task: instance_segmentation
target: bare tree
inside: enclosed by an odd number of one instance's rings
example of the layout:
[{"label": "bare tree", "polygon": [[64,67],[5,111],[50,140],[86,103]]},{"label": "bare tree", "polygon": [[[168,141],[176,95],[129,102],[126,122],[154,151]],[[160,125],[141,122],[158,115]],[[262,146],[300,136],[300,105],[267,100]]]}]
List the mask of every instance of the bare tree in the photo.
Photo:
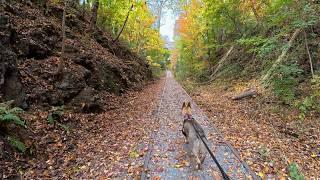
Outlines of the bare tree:
[{"label": "bare tree", "polygon": [[162,21],[162,17],[164,14],[165,10],[169,10],[169,9],[173,10],[177,10],[179,6],[180,1],[178,0],[149,0],[147,3],[148,5],[151,9],[153,13],[156,17],[157,18],[156,23],[156,27],[159,31],[161,26]]},{"label": "bare tree", "polygon": [[65,25],[66,17],[66,13],[68,0],[65,0],[64,3],[64,7],[62,21],[62,45],[60,61],[58,67],[56,74],[56,75],[60,76],[63,75],[63,70],[65,62],[64,63],[65,59],[65,44],[66,36],[65,31],[66,27]]},{"label": "bare tree", "polygon": [[308,44],[307,35],[305,31],[306,30],[303,31],[305,42],[306,50],[308,55],[310,67],[312,78],[314,78],[314,73],[312,59],[309,48]]},{"label": "bare tree", "polygon": [[99,0],[94,0],[92,10],[91,24],[94,26],[96,25],[98,12],[99,6]]}]

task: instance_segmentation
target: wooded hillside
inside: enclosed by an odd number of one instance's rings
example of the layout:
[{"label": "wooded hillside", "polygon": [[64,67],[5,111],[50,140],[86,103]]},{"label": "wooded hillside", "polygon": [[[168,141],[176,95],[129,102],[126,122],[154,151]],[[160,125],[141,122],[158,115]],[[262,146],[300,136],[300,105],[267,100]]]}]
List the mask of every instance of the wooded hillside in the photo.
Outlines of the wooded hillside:
[{"label": "wooded hillside", "polygon": [[184,10],[177,21],[178,43],[176,54],[173,59],[173,67],[175,68],[177,77],[183,79],[190,78],[202,84],[208,84],[218,78],[233,80],[243,80],[258,79],[263,86],[285,104],[296,105],[301,111],[303,116],[312,111],[319,111],[319,91],[320,53],[319,49],[320,35],[320,20],[318,16],[320,11],[320,4],[316,1],[306,0],[300,1],[290,0],[246,1],[234,0],[222,1],[218,0],[202,1],[193,0],[185,4]]},{"label": "wooded hillside", "polygon": [[[22,165],[24,170],[30,166],[23,162],[27,159],[40,160],[46,158],[55,148],[45,148],[44,144],[50,143],[46,135],[59,139],[63,136],[74,142],[76,138],[73,133],[69,134],[71,125],[73,127],[84,118],[79,115],[70,119],[72,113],[99,113],[117,108],[122,95],[128,91],[141,89],[152,80],[161,67],[160,63],[168,53],[164,47],[158,31],[151,28],[154,19],[146,5],[142,2],[132,3],[125,1],[110,4],[105,1],[36,0],[5,0],[0,2],[0,103],[0,179],[19,176],[18,170]],[[83,125],[74,129],[80,129],[88,125]],[[108,13],[112,10],[112,17]],[[67,116],[62,114],[71,113]]]},{"label": "wooded hillside", "polygon": [[250,0],[246,1],[238,0],[192,0],[185,2],[183,10],[176,22],[177,32],[177,46],[173,53],[171,64],[176,76],[185,86],[201,106],[214,117],[212,121],[240,151],[242,156],[262,179],[275,177],[289,177],[293,179],[303,179],[303,174],[308,178],[317,177],[319,164],[320,151],[319,147],[320,91],[320,1],[306,0]]}]

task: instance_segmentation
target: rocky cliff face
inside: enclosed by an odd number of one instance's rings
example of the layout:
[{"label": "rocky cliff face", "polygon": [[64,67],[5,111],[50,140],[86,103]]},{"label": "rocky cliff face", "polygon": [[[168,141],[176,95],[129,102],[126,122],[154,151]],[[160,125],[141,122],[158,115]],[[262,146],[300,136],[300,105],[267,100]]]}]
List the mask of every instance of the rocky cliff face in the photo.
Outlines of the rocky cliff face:
[{"label": "rocky cliff face", "polygon": [[82,104],[98,103],[100,93],[105,91],[119,94],[131,88],[141,87],[147,80],[151,78],[151,73],[145,60],[139,57],[120,43],[112,43],[111,35],[98,28],[91,28],[88,13],[84,18],[81,11],[74,6],[67,9],[66,30],[67,39],[66,42],[66,56],[67,58],[62,79],[58,80],[54,77],[59,61],[61,46],[61,23],[63,8],[60,4],[47,3],[46,9],[40,8],[36,1],[22,0],[3,1],[0,5],[0,75],[1,101],[14,100],[16,105],[21,107],[26,108],[31,104],[46,104],[50,105],[77,104]]}]

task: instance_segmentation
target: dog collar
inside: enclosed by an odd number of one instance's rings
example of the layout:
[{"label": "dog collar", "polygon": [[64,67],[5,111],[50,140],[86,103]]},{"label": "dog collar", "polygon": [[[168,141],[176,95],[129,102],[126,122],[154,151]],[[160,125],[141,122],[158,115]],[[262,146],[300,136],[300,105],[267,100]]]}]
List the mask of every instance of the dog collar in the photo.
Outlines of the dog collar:
[{"label": "dog collar", "polygon": [[192,115],[188,114],[187,114],[185,115],[184,116],[184,120],[192,120],[193,119]]}]

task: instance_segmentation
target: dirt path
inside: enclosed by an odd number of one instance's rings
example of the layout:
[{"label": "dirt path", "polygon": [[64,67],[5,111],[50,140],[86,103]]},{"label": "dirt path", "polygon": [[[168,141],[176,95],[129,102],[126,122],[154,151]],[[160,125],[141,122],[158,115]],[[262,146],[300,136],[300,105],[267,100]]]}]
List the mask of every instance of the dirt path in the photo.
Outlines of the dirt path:
[{"label": "dirt path", "polygon": [[65,114],[66,120],[70,121],[71,131],[69,135],[58,129],[53,129],[47,124],[45,119],[46,115],[41,115],[41,112],[35,112],[35,116],[44,118],[36,121],[42,124],[42,128],[36,129],[36,133],[48,133],[37,140],[43,154],[37,154],[35,158],[29,159],[23,177],[27,179],[46,179],[54,177],[58,179],[68,179],[72,178],[81,179],[187,179],[191,178],[202,179],[219,179],[220,173],[213,160],[208,155],[201,170],[195,170],[194,162],[187,153],[187,147],[184,143],[184,138],[181,132],[182,125],[181,106],[184,101],[188,100],[192,102],[194,118],[203,126],[209,140],[209,146],[224,169],[232,179],[244,179],[250,175],[248,167],[240,161],[235,151],[224,139],[221,135],[209,122],[207,118],[181,86],[174,79],[171,72],[167,72],[165,79],[148,85],[142,91],[130,92],[120,97],[107,96],[109,102],[108,111],[100,114],[91,114],[75,113]]},{"label": "dirt path", "polygon": [[167,179],[187,179],[191,178],[208,179],[215,179],[220,175],[217,167],[212,159],[208,155],[201,170],[195,170],[195,163],[187,154],[187,149],[184,143],[184,138],[181,132],[182,123],[181,108],[182,103],[187,100],[192,102],[194,118],[202,125],[208,137],[210,143],[209,145],[220,163],[229,176],[234,179],[244,179],[250,175],[247,167],[240,161],[233,148],[230,147],[225,141],[219,132],[213,127],[209,123],[206,116],[203,113],[196,105],[185,91],[174,79],[170,71],[166,73],[166,81],[158,109],[157,118],[160,124],[159,130],[153,136],[153,142],[148,154],[146,157],[144,166],[148,170],[142,174],[142,179],[156,178]]}]

